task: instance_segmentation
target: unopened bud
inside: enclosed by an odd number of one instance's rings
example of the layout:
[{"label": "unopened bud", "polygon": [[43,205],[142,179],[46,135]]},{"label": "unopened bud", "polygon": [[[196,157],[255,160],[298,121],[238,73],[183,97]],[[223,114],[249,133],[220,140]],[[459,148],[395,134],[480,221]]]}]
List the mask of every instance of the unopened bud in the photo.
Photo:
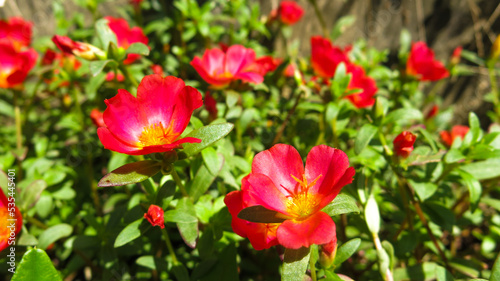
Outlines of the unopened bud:
[{"label": "unopened bud", "polygon": [[158,226],[163,229],[165,227],[164,222],[164,212],[162,208],[156,205],[150,205],[149,209],[148,209],[147,213],[144,214],[144,218],[145,218],[150,222],[152,226]]},{"label": "unopened bud", "polygon": [[336,235],[331,241],[325,244],[321,245],[320,246],[320,252],[319,261],[321,265],[325,268],[328,268],[332,266],[334,262],[336,254],[337,248],[337,240]]},{"label": "unopened bud", "polygon": [[90,44],[79,42],[74,41],[68,37],[55,35],[52,40],[61,51],[65,53],[72,54],[78,57],[80,57],[86,60],[98,60],[105,57],[105,53],[100,49]]},{"label": "unopened bud", "polygon": [[500,35],[498,35],[495,40],[491,50],[490,58],[494,60],[497,60],[500,55]]}]

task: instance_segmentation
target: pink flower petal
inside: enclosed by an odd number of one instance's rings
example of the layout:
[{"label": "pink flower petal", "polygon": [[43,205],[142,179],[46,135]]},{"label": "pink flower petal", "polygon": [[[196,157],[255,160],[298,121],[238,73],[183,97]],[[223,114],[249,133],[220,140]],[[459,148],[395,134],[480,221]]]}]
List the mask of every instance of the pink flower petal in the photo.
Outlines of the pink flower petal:
[{"label": "pink flower petal", "polygon": [[258,153],[254,158],[252,165],[252,173],[266,175],[273,183],[276,188],[285,196],[290,194],[298,183],[293,179],[292,175],[298,179],[302,179],[302,175],[304,174],[304,169],[302,159],[300,155],[294,147],[286,144],[277,144],[268,150]]},{"label": "pink flower petal", "polygon": [[[306,177],[308,182],[311,182],[317,179],[316,184],[310,190],[311,193],[316,194],[322,200],[319,206],[319,209],[323,208],[335,198],[343,186],[352,182],[352,172],[345,173],[349,170],[349,161],[347,156],[343,151],[324,145],[320,145],[312,148],[307,157],[306,164]],[[338,185],[341,181],[344,185]],[[345,180],[343,175],[347,175]],[[352,171],[355,171],[351,168]]]},{"label": "pink flower petal", "polygon": [[288,214],[286,202],[288,201],[287,197],[277,188],[269,177],[263,174],[253,173],[253,172],[245,179],[247,180],[242,183],[246,185],[241,190],[245,190],[244,201],[251,203],[248,205],[261,205],[267,209],[274,210],[280,212],[284,214]]},{"label": "pink flower petal", "polygon": [[140,155],[140,148],[135,146],[131,146],[131,145],[123,141],[111,133],[107,127],[98,127],[97,132],[98,136],[105,149],[107,149],[121,153],[132,155]]},{"label": "pink flower petal", "polygon": [[308,247],[314,244],[318,244],[318,245],[327,243],[336,237],[336,228],[332,218],[323,212],[318,212],[304,220],[288,220],[284,222],[278,227],[277,234],[278,243],[286,248],[293,249],[298,249],[302,247]]},{"label": "pink flower petal", "polygon": [[243,46],[239,45],[234,45],[229,47],[226,53],[226,71],[234,75],[240,72],[243,72],[245,68],[249,67],[254,63],[255,59],[255,53],[252,49],[248,48],[248,49]]}]

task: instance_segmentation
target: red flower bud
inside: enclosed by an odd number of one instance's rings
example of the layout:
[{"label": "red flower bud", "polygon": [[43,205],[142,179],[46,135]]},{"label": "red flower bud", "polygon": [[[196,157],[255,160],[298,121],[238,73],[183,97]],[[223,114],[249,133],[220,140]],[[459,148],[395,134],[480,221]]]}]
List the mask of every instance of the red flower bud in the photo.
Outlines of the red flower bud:
[{"label": "red flower bud", "polygon": [[164,212],[162,208],[156,205],[150,205],[148,212],[144,214],[144,218],[145,218],[150,222],[152,226],[158,226],[163,229],[165,227],[164,224]]},{"label": "red flower bud", "polygon": [[64,36],[55,35],[52,40],[59,49],[63,52],[68,54],[72,54],[78,57],[80,57],[86,60],[97,60],[101,57],[105,56],[104,52],[98,48],[90,44],[79,42],[74,41],[68,37]]},{"label": "red flower bud", "polygon": [[103,118],[103,112],[96,108],[95,108],[91,111],[90,116],[92,120],[92,121],[96,127],[104,127],[105,125]]},{"label": "red flower bud", "polygon": [[415,135],[408,131],[404,131],[398,135],[394,140],[393,142],[394,148],[396,155],[401,156],[399,157],[407,158],[413,150],[413,146],[416,139]]},{"label": "red flower bud", "polygon": [[320,246],[320,252],[319,261],[321,265],[325,268],[329,268],[333,263],[335,259],[337,247],[337,239],[335,235],[334,238],[328,243],[321,245]]},{"label": "red flower bud", "polygon": [[278,9],[277,13],[279,16],[281,22],[285,24],[290,25],[294,24],[299,21],[302,17],[304,13],[304,12],[303,8],[294,1],[282,1]]}]

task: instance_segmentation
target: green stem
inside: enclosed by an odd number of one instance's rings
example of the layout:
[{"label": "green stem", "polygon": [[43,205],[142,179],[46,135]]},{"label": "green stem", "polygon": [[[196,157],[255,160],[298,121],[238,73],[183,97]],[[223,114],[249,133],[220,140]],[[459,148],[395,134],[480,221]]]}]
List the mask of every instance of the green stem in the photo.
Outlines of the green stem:
[{"label": "green stem", "polygon": [[121,63],[120,63],[118,67],[121,72],[122,72],[124,76],[127,80],[129,82],[135,87],[138,87],[139,84],[133,75],[131,75],[131,74],[126,66]]},{"label": "green stem", "polygon": [[278,143],[280,140],[282,136],[288,122],[291,116],[294,112],[300,101],[303,94],[303,91],[301,91],[299,95],[298,95],[294,105],[293,106],[289,111],[277,134],[274,139],[272,143],[272,146]]},{"label": "green stem", "polygon": [[168,234],[165,228],[162,228],[161,230],[164,237],[166,241],[165,241],[169,252],[172,259],[174,265],[175,265],[179,263],[177,259],[172,245]]},{"label": "green stem", "polygon": [[315,13],[319,21],[322,28],[323,34],[325,38],[329,38],[329,35],[328,30],[326,26],[326,23],[320,10],[317,4],[316,0],[309,0],[309,2],[313,5]]},{"label": "green stem", "polygon": [[179,188],[184,197],[189,197],[189,195],[186,190],[185,187],[182,182],[179,176],[175,170],[175,168],[173,168],[171,174],[173,178],[176,183],[176,184]]},{"label": "green stem", "polygon": [[383,134],[379,129],[378,132],[379,139],[381,142],[385,151],[385,152],[389,157],[393,155],[393,152],[387,144],[387,142],[384,135]]},{"label": "green stem", "polygon": [[22,128],[22,121],[21,110],[19,105],[18,96],[22,94],[21,93],[16,91],[14,92],[13,93],[13,99],[15,115],[16,135],[16,157],[18,164],[18,168],[19,168],[17,177],[20,181],[23,177],[22,166],[22,156],[24,153],[23,149]]},{"label": "green stem", "polygon": [[75,109],[77,113],[79,121],[83,128],[85,123],[84,122],[84,117],[79,98],[78,92],[74,86],[73,82],[71,82],[70,87],[70,91],[73,95],[74,102],[75,106]]},{"label": "green stem", "polygon": [[312,281],[317,281],[316,270],[315,266],[315,262],[311,256],[309,259],[309,263],[310,267],[311,277]]}]

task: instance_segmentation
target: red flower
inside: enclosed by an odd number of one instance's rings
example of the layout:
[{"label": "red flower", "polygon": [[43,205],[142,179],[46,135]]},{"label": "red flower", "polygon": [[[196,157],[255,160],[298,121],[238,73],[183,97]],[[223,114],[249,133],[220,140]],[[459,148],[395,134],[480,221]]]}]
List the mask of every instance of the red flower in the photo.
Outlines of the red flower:
[{"label": "red flower", "polygon": [[334,76],[337,67],[342,61],[347,65],[349,62],[348,55],[347,57],[349,47],[343,50],[337,47],[332,45],[330,41],[320,36],[312,36],[311,39],[311,56],[312,66],[314,70],[317,75],[323,78],[330,78]]},{"label": "red flower", "polygon": [[304,11],[300,5],[293,1],[282,1],[279,7],[277,12],[280,18],[280,21],[288,25],[292,25],[299,21],[302,17],[304,13]]},{"label": "red flower", "polygon": [[104,127],[106,126],[103,119],[103,112],[96,108],[93,108],[90,114],[90,119],[91,117],[92,121],[96,127]]},{"label": "red flower", "polygon": [[182,147],[182,143],[198,143],[202,140],[195,138],[179,138],[189,122],[193,111],[203,105],[201,94],[195,89],[186,85],[181,79],[171,76],[165,77],[155,74],[144,76],[138,88],[137,99],[124,89],[120,89],[115,97],[105,101],[107,107],[103,115],[105,126],[98,128],[98,135],[105,148],[130,155],[141,155],[159,152],[165,152]]},{"label": "red flower", "polygon": [[63,53],[70,54],[80,57],[86,60],[97,60],[101,57],[105,56],[104,52],[98,48],[92,45],[86,43],[74,41],[68,37],[64,36],[54,35],[52,40],[55,44]]},{"label": "red flower", "polygon": [[2,189],[0,187],[0,252],[15,242],[15,238],[22,228],[23,220],[21,213],[17,207],[15,207],[15,199],[12,197],[7,198]]},{"label": "red flower", "polygon": [[413,150],[414,148],[413,146],[416,140],[416,136],[410,132],[408,131],[404,131],[401,133],[395,138],[393,142],[395,154],[399,156],[405,158],[407,158]]},{"label": "red flower", "polygon": [[[130,28],[128,22],[124,19],[118,18],[114,18],[109,16],[104,18],[108,20],[108,25],[112,31],[116,34],[117,38],[118,46],[126,49],[133,43],[139,42],[147,45],[149,41],[140,27],[136,27]],[[141,57],[139,54],[128,54],[127,58],[125,59],[124,64],[130,64]]]},{"label": "red flower", "polygon": [[152,226],[158,226],[163,229],[165,227],[164,218],[164,212],[162,208],[156,205],[150,205],[148,209],[147,213],[144,214],[144,218],[145,218],[150,222]]},{"label": "red flower", "polygon": [[352,74],[352,77],[348,86],[347,90],[359,89],[361,92],[348,95],[345,98],[349,99],[353,105],[354,105],[358,108],[363,108],[371,106],[376,102],[374,96],[378,89],[376,83],[374,79],[366,75],[362,67],[352,64],[348,64],[347,67],[346,72]]},{"label": "red flower", "polygon": [[406,71],[408,75],[417,77],[421,81],[434,81],[439,80],[445,78],[449,76],[449,72],[445,67],[440,61],[435,60],[434,53],[431,49],[427,47],[426,43],[422,42],[417,42],[412,44],[412,47],[408,59],[407,64]]},{"label": "red flower", "polygon": [[202,58],[196,57],[190,63],[204,80],[215,88],[224,88],[231,82],[240,79],[247,82],[258,84],[263,82],[263,77],[260,73],[255,71],[255,53],[252,49],[248,49],[240,45],[233,45],[227,49],[227,52],[224,52],[219,49],[209,49],[204,52]]},{"label": "red flower", "polygon": [[426,120],[431,118],[437,115],[438,111],[439,111],[439,107],[436,105],[434,105],[429,111],[426,115],[425,118]]},{"label": "red flower", "polygon": [[210,117],[212,120],[216,119],[218,114],[218,110],[216,106],[217,103],[215,99],[211,96],[209,92],[207,91],[205,95],[205,97],[204,104],[206,109],[209,113]]},{"label": "red flower", "polygon": [[450,64],[453,66],[458,64],[460,61],[461,55],[463,48],[460,46],[459,46],[454,49],[454,50],[450,60]]},{"label": "red flower", "polygon": [[252,172],[242,180],[241,191],[230,192],[224,200],[233,217],[232,225],[236,233],[242,233],[249,237],[251,243],[255,246],[250,237],[259,237],[268,243],[259,245],[265,248],[275,244],[272,230],[274,226],[269,224],[250,225],[246,222],[237,218],[234,214],[236,209],[257,205],[260,205],[267,209],[279,212],[284,221],[277,225],[276,234],[277,242],[286,248],[297,249],[301,247],[308,247],[313,244],[324,244],[330,242],[335,236],[335,225],[331,217],[320,210],[335,198],[343,186],[352,182],[355,171],[349,164],[347,155],[340,150],[323,145],[313,147],[307,158],[305,170],[301,158],[296,149],[289,145],[279,144],[256,155],[252,164]]},{"label": "red flower", "polygon": [[31,49],[24,51],[20,52],[16,51],[14,46],[10,41],[0,40],[0,88],[14,88],[20,86],[21,83],[23,83],[29,72],[34,66],[36,62],[38,55],[35,50]]},{"label": "red flower", "polygon": [[254,249],[261,250],[269,248],[278,244],[276,234],[279,223],[255,223],[244,220],[237,217],[238,213],[243,209],[252,206],[243,200],[243,185],[242,187],[242,191],[234,191],[227,194],[224,200],[232,217],[232,221],[231,225],[234,232],[239,235],[245,238],[248,238]]},{"label": "red flower", "polygon": [[269,72],[276,70],[276,68],[280,65],[281,61],[282,60],[274,58],[271,56],[264,56],[255,60],[254,69],[254,71],[258,73],[263,76],[264,76]]},{"label": "red flower", "polygon": [[452,127],[451,132],[445,131],[441,131],[440,134],[442,140],[446,145],[451,146],[456,138],[458,138],[463,139],[466,134],[467,134],[469,130],[469,126],[460,125],[456,125]]},{"label": "red flower", "polygon": [[23,47],[27,47],[31,44],[32,27],[32,23],[24,20],[23,18],[17,17],[11,17],[8,21],[0,20],[0,40],[4,39],[11,42],[16,50],[16,51],[20,51]]},{"label": "red flower", "polygon": [[164,74],[162,66],[155,64],[151,66],[151,68],[154,74],[158,74],[163,76]]}]

